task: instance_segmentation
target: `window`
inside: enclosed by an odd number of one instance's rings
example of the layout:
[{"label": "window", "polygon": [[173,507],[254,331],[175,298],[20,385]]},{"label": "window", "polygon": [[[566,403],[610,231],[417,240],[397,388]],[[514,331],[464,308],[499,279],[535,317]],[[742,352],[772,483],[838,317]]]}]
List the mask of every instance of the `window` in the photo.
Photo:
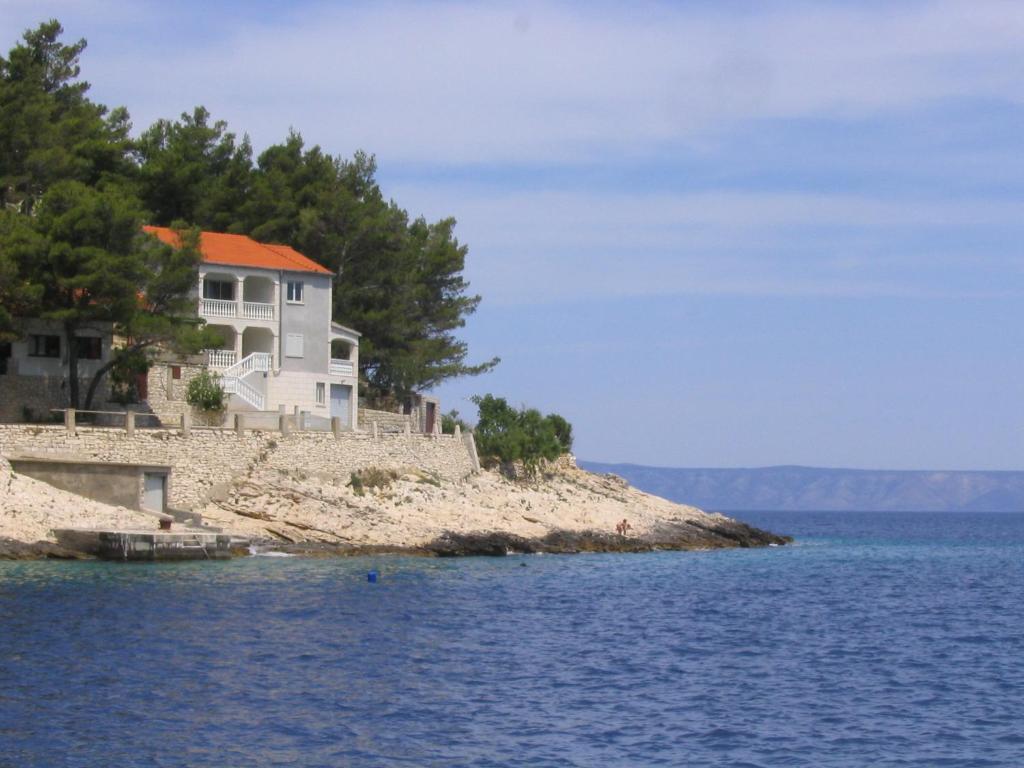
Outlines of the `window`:
[{"label": "window", "polygon": [[289,357],[302,358],[303,354],[304,339],[303,334],[286,334],[285,356]]},{"label": "window", "polygon": [[181,366],[171,366],[171,374],[172,380],[181,380]]},{"label": "window", "polygon": [[326,388],[325,383],[321,382],[317,382],[315,391],[316,395],[316,401],[317,405],[325,405],[326,401]]},{"label": "window", "polygon": [[28,354],[32,357],[41,357],[56,358],[60,357],[60,337],[56,335],[38,335],[34,334],[29,336],[28,345]]},{"label": "window", "polygon": [[303,303],[303,295],[304,283],[301,281],[288,281],[286,294],[288,303]]},{"label": "window", "polygon": [[203,284],[203,298],[216,300],[233,301],[235,282],[231,281],[212,280],[206,279]]},{"label": "window", "polygon": [[97,360],[101,359],[102,353],[102,340],[98,337],[75,337],[78,359]]},{"label": "window", "polygon": [[8,360],[12,354],[12,348],[10,343],[0,342],[0,375],[4,375],[8,373]]}]

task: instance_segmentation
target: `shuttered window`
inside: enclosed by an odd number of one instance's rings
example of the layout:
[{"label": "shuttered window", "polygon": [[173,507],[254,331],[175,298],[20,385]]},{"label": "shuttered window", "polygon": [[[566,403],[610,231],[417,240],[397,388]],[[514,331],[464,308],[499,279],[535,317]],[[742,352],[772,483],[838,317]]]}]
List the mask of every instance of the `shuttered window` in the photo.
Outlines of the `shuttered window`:
[{"label": "shuttered window", "polygon": [[286,334],[285,356],[290,357],[301,358],[304,354],[303,350],[304,344],[304,338],[303,334]]}]

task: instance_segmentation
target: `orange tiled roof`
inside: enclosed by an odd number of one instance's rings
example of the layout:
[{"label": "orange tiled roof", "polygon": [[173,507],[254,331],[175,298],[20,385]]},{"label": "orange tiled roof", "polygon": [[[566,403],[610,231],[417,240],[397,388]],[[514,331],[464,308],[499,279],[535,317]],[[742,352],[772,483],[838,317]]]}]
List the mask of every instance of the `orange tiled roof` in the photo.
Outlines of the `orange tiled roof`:
[{"label": "orange tiled roof", "polygon": [[[315,262],[288,246],[280,245],[263,244],[243,235],[208,232],[203,231],[201,235],[200,246],[204,262],[218,264],[288,271],[309,272],[330,275],[331,271]],[[143,230],[158,237],[163,242],[176,247],[179,243],[179,239],[174,231],[166,227],[144,226]]]}]

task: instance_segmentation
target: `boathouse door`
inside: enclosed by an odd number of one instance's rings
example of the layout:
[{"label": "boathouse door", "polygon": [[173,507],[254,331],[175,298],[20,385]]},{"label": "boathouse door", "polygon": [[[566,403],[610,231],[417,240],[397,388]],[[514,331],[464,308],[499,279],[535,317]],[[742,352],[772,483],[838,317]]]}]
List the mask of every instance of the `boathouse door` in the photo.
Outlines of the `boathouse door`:
[{"label": "boathouse door", "polygon": [[164,512],[166,503],[166,482],[167,478],[166,474],[148,473],[144,473],[144,489],[143,508],[153,511]]},{"label": "boathouse door", "polygon": [[337,384],[330,384],[331,417],[337,417],[341,419],[341,424],[345,427],[351,426],[350,415],[350,405],[351,387]]}]

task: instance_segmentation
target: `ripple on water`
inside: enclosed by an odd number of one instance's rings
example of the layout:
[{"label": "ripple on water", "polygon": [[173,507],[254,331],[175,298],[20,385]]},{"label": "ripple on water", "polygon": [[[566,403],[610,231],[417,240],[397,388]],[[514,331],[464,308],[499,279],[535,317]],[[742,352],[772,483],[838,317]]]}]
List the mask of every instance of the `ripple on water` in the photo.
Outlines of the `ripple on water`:
[{"label": "ripple on water", "polygon": [[[95,563],[1,563],[0,576],[0,765],[237,765],[592,766],[621,765],[840,766],[1024,765],[1024,672],[1020,623],[1024,516],[840,516],[777,514],[751,521],[803,537],[796,547],[731,552],[448,560],[381,558],[326,560],[259,558],[220,563],[143,566]],[[377,585],[365,582],[370,568],[382,574]]]}]

